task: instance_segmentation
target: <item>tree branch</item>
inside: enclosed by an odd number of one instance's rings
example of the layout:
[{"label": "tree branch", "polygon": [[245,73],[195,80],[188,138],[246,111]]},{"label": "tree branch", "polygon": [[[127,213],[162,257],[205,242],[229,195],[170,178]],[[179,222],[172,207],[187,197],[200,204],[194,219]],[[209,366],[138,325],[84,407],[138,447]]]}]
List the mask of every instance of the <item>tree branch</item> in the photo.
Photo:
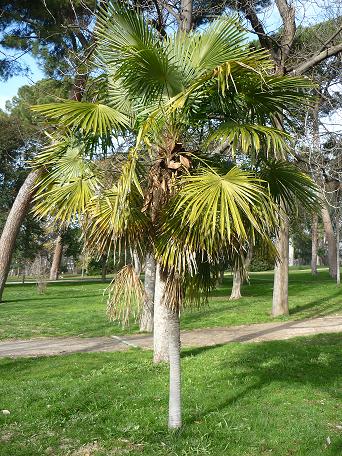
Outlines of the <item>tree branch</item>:
[{"label": "tree branch", "polygon": [[313,56],[295,68],[291,68],[286,71],[287,74],[296,75],[300,75],[304,73],[322,61],[339,53],[342,52],[342,43],[332,46]]}]

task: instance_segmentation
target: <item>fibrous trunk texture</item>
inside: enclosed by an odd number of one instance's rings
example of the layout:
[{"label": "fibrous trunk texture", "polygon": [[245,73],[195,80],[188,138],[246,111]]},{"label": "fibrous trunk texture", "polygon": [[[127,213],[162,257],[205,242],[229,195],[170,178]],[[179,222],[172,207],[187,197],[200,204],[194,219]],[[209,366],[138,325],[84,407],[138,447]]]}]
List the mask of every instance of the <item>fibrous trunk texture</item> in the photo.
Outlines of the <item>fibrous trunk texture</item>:
[{"label": "fibrous trunk texture", "polygon": [[180,326],[179,313],[177,309],[170,311],[169,341],[169,375],[170,379],[169,388],[169,419],[168,424],[170,429],[176,429],[180,428],[182,424],[181,415],[181,376],[180,353]]},{"label": "fibrous trunk texture", "polygon": [[333,229],[331,218],[328,210],[326,206],[322,206],[321,212],[324,228],[326,238],[328,246],[328,253],[329,273],[332,278],[336,278],[337,274],[337,257],[336,240]]},{"label": "fibrous trunk texture", "polygon": [[312,245],[311,266],[311,270],[313,275],[317,275],[318,271],[317,270],[317,265],[318,245],[318,215],[314,213],[312,220]]},{"label": "fibrous trunk texture", "polygon": [[53,259],[50,271],[50,280],[58,280],[60,269],[62,257],[63,249],[62,236],[58,235],[55,242],[55,247],[54,252]]},{"label": "fibrous trunk texture", "polygon": [[160,265],[157,262],[156,269],[156,275],[154,303],[154,354],[153,359],[154,363],[167,362],[169,361],[169,352],[168,333],[170,322],[170,312],[165,302],[164,295],[166,283],[166,279],[163,275]]},{"label": "fibrous trunk texture", "polygon": [[230,300],[237,300],[241,298],[241,289],[242,277],[241,273],[239,269],[237,269],[233,271],[233,284],[231,293],[230,298]]},{"label": "fibrous trunk texture", "polygon": [[154,304],[154,300],[156,277],[156,263],[153,255],[147,253],[145,263],[145,276],[144,280],[145,298],[142,313],[140,319],[140,332],[153,332]]},{"label": "fibrous trunk texture", "polygon": [[289,227],[287,217],[283,222],[278,234],[276,242],[276,246],[278,251],[279,257],[275,265],[274,274],[274,284],[273,295],[272,316],[289,315],[288,300],[288,273],[289,251]]},{"label": "fibrous trunk texture", "polygon": [[29,173],[20,189],[7,218],[0,240],[0,301],[2,300],[2,296],[9,270],[17,236],[23,221],[29,209],[33,194],[33,187],[36,180],[41,174],[43,170],[34,170]]}]

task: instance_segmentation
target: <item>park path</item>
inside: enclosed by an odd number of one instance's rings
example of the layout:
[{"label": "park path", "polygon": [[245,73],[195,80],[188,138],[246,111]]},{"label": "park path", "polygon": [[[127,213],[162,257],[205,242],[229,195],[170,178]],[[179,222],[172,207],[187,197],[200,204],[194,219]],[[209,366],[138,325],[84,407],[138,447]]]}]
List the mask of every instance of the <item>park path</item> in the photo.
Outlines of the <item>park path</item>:
[{"label": "park path", "polygon": [[[181,332],[182,347],[188,347],[211,346],[233,342],[240,342],[244,343],[277,340],[283,340],[298,336],[306,336],[324,333],[341,333],[342,338],[342,315],[301,320],[225,327],[207,328]],[[153,343],[151,335],[138,335],[85,338],[73,337],[41,338],[26,340],[9,340],[0,342],[0,357],[14,357],[60,355],[72,353],[124,351],[133,348],[152,349]]]}]

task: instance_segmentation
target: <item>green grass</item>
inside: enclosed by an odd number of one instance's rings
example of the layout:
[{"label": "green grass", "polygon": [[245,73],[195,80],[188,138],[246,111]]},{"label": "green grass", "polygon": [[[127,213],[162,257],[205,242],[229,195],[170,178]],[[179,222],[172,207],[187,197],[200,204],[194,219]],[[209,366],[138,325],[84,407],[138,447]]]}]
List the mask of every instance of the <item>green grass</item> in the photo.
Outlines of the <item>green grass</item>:
[{"label": "green grass", "polygon": [[168,432],[166,428],[168,375],[166,366],[152,366],[151,352],[133,351],[122,353],[77,354],[60,357],[0,360],[0,409],[10,409],[10,416],[0,415],[0,456],[39,456],[43,455],[72,456],[148,455],[153,456],[267,456],[342,456],[342,365],[341,361],[342,339],[340,335],[329,334],[306,338],[251,344],[230,344],[223,346],[184,351],[182,361],[184,426],[180,432]]},{"label": "green grass", "polygon": [[[38,295],[34,284],[18,285],[11,284],[6,287],[4,295],[4,302],[0,304],[0,339],[17,338],[26,338],[46,336],[98,336],[137,331],[137,325],[123,331],[119,325],[108,322],[105,313],[106,306],[103,292],[107,285],[99,282],[86,282],[72,283],[62,282],[49,284],[45,295]],[[251,283],[243,286],[243,298],[238,301],[228,301],[232,277],[226,276],[223,286],[213,292],[208,306],[198,310],[184,312],[182,316],[182,329],[190,329],[204,327],[225,326],[272,321],[270,314],[272,299],[273,276],[271,272],[251,274]],[[342,313],[342,292],[329,277],[327,271],[321,271],[317,277],[312,277],[309,270],[292,270],[290,274],[289,290],[291,314],[289,318],[294,319]]]}]

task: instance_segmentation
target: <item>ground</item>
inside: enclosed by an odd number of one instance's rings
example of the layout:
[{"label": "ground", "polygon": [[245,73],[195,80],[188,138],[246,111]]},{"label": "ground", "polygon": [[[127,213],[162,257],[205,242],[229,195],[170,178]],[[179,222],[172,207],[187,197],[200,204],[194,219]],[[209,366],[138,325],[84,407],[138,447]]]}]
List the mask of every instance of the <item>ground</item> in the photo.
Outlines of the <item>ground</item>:
[{"label": "ground", "polygon": [[0,456],[83,455],[99,456],[124,455],[173,456],[267,456],[337,456],[342,454],[342,361],[342,335],[320,335],[315,337],[249,344],[230,344],[219,347],[185,350],[182,357],[184,426],[180,432],[169,433],[166,428],[168,375],[166,366],[153,366],[150,353],[135,350],[125,353],[82,354],[32,359],[4,359],[0,361],[0,408],[10,410],[10,416],[0,415]]},{"label": "ground", "polygon": [[[153,366],[151,352],[134,349],[125,352],[107,353],[86,353],[38,358],[0,358],[0,410],[8,410],[11,414],[0,413],[0,456],[110,456],[114,455],[179,456],[325,456],[342,456],[342,333],[297,338],[284,341],[272,341],[244,344],[235,342],[216,346],[184,349],[182,353],[182,374],[184,426],[180,432],[168,432],[166,424],[168,401],[168,366]],[[102,296],[105,285],[100,283],[62,283],[48,286],[47,295],[39,296],[33,286],[11,285],[6,288],[5,302],[0,305],[1,339],[49,336],[100,336],[123,333],[119,327],[107,322],[104,314],[105,304]],[[236,303],[227,301],[231,279],[227,277],[223,286],[213,293],[208,308],[183,314],[182,325],[184,330],[271,321],[272,273],[257,273],[252,275],[251,285],[244,285],[244,298]],[[292,325],[292,320],[322,316],[342,315],[342,293],[324,271],[316,279],[307,271],[292,271],[290,275],[290,316],[279,320],[280,324]],[[131,334],[137,327],[133,325],[130,329]]]},{"label": "ground", "polygon": [[[45,295],[38,295],[35,285],[10,285],[5,289],[4,298],[5,302],[0,304],[0,339],[41,337],[46,336],[79,336],[83,337],[117,335],[137,331],[137,326],[133,323],[130,328],[122,329],[119,325],[108,322],[105,313],[105,299],[103,294],[108,284],[91,282],[61,283],[49,284]],[[273,320],[270,314],[272,302],[273,273],[269,272],[251,274],[251,283],[243,286],[243,298],[238,301],[228,301],[231,277],[227,276],[223,286],[213,292],[208,305],[202,309],[184,312],[181,320],[182,328],[187,329],[269,322]],[[309,270],[295,270],[290,273],[289,291],[290,297],[289,301],[291,313],[290,317],[282,318],[277,320],[298,319],[342,313],[342,292],[329,277],[326,270],[320,272],[318,277],[313,277]]]}]

